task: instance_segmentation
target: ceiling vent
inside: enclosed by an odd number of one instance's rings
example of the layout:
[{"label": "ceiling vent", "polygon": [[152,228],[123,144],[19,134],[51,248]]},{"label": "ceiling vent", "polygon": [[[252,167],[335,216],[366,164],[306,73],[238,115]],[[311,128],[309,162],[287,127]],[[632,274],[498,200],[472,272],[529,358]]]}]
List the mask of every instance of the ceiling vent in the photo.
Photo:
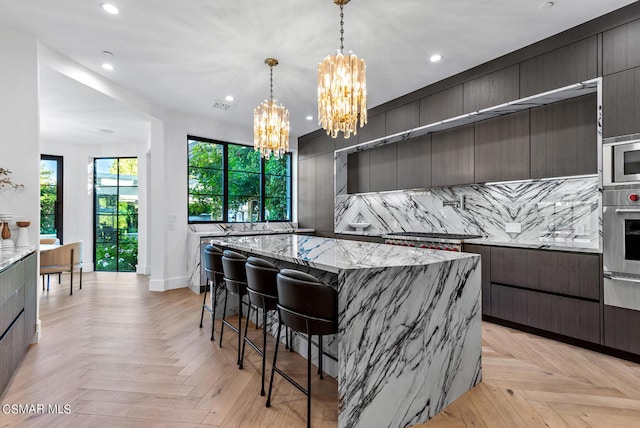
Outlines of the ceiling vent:
[{"label": "ceiling vent", "polygon": [[225,110],[229,110],[232,106],[231,104],[226,102],[215,100],[214,101],[212,107],[215,109]]}]

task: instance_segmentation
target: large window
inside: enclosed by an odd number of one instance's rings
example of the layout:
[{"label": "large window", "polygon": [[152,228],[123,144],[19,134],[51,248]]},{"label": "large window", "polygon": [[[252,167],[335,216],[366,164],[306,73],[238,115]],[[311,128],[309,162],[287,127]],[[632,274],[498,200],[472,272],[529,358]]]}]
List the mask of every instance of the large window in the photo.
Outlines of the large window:
[{"label": "large window", "polygon": [[291,217],[291,156],[289,152],[279,159],[272,157],[267,160],[261,158],[260,153],[248,146],[214,141],[195,137],[188,137],[188,155],[189,159],[188,174],[189,195],[188,206],[189,223],[210,222],[289,221]]},{"label": "large window", "polygon": [[61,156],[41,155],[40,182],[40,237],[58,238],[62,244],[63,241],[62,219],[63,217],[63,159]]},{"label": "large window", "polygon": [[96,158],[94,162],[95,228],[95,242],[94,267],[96,271],[120,271],[131,272],[136,270],[138,247],[138,177],[137,158]]}]

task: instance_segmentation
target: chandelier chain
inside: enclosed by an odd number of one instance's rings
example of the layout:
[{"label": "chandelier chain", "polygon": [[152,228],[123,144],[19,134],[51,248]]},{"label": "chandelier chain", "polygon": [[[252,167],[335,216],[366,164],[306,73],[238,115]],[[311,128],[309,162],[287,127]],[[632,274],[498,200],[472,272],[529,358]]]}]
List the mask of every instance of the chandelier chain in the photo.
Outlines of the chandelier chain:
[{"label": "chandelier chain", "polygon": [[270,100],[273,101],[273,66],[270,66]]},{"label": "chandelier chain", "polygon": [[343,52],[344,44],[344,21],[343,4],[340,4],[340,52]]}]

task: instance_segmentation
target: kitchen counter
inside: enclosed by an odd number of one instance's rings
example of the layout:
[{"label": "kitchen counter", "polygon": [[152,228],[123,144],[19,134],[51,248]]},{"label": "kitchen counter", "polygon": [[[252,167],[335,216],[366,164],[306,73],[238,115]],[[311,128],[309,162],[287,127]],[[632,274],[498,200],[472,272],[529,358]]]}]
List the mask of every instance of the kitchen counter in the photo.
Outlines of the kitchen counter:
[{"label": "kitchen counter", "polygon": [[5,248],[0,251],[0,272],[1,272],[13,265],[16,262],[22,259],[31,253],[35,251],[35,247],[32,246],[28,247],[23,247]]},{"label": "kitchen counter", "polygon": [[[428,250],[372,243],[289,234],[290,235],[232,236],[212,239],[215,245],[268,259],[281,268],[292,268],[311,273],[339,291],[339,333],[324,342],[328,351],[337,354],[337,374],[340,405],[338,423],[339,427],[400,427],[425,422],[481,381],[481,331],[480,272],[479,255]],[[331,362],[324,358],[323,365],[331,371]]]}]

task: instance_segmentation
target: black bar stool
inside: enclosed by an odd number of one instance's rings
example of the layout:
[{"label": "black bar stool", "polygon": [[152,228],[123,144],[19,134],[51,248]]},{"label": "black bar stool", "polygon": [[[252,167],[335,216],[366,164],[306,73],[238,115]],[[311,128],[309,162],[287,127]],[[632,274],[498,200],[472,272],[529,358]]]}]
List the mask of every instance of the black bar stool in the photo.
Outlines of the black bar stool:
[{"label": "black bar stool", "polygon": [[[244,340],[240,360],[240,367],[242,370],[245,349],[247,342],[262,356],[261,389],[260,395],[265,396],[264,379],[265,375],[266,353],[267,325],[267,312],[277,310],[277,283],[276,279],[279,269],[271,263],[265,260],[255,257],[248,257],[246,264],[247,287],[247,291],[249,298],[249,308],[246,320],[244,335]],[[247,337],[247,333],[252,305],[255,307],[256,315],[259,308],[263,310],[263,339],[262,350],[251,340]]]},{"label": "black bar stool", "polygon": [[[283,269],[277,276],[278,301],[277,305],[280,322],[277,336],[267,401],[265,406],[270,407],[274,373],[277,372],[307,396],[307,427],[310,427],[311,399],[311,340],[313,335],[321,336],[338,333],[338,294],[336,290],[321,282],[313,276],[296,270]],[[307,390],[286,374],[276,367],[277,356],[282,324],[293,330],[307,334]],[[319,366],[322,360],[322,352],[319,346]]]},{"label": "black bar stool", "polygon": [[[240,356],[242,337],[241,331],[242,321],[242,299],[247,293],[247,280],[245,266],[247,259],[244,255],[230,250],[224,250],[222,260],[224,279],[226,287],[223,312],[221,322],[220,343],[220,347],[222,346],[223,332],[225,324],[238,334],[237,363],[239,366],[241,362]],[[237,328],[225,320],[228,294],[230,292],[238,296],[238,309],[239,319]]]},{"label": "black bar stool", "polygon": [[[212,245],[206,245],[203,255],[203,260],[207,281],[205,287],[200,324],[200,328],[203,328],[203,318],[205,309],[212,314],[212,321],[211,340],[214,341],[214,328],[217,294],[218,287],[223,277],[223,269],[222,262],[223,250]],[[207,306],[207,291],[209,288],[211,292],[211,306]]]}]

